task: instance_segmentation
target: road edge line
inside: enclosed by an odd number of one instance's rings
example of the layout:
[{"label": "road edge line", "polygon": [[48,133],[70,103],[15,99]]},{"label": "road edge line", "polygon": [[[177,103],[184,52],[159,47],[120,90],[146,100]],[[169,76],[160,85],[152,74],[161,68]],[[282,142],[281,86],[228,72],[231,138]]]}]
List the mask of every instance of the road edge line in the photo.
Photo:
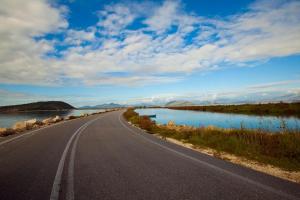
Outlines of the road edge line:
[{"label": "road edge line", "polygon": [[170,148],[151,140],[144,136],[138,133],[127,126],[123,123],[121,119],[122,113],[119,116],[119,120],[123,127],[124,127],[131,132],[135,134],[140,136],[149,142],[156,145],[161,147],[162,148],[170,151],[185,158],[189,159],[197,163],[199,163],[203,165],[205,165],[218,171],[221,172],[225,173],[239,179],[249,183],[263,189],[267,191],[272,192],[276,194],[292,200],[296,200],[300,199],[296,197],[296,196],[288,194],[282,191],[279,191],[275,189],[274,188],[263,184],[242,176],[216,166],[209,163],[205,162],[193,157],[180,152]]}]

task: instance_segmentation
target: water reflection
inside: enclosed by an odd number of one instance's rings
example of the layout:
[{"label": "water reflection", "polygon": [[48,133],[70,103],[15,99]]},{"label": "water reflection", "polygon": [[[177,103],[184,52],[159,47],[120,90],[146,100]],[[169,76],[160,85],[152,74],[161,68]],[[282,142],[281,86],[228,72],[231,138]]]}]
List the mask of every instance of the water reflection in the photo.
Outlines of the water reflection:
[{"label": "water reflection", "polygon": [[261,129],[274,131],[278,131],[282,129],[282,128],[295,129],[299,130],[300,126],[300,119],[295,117],[284,117],[262,116],[258,116],[237,114],[217,113],[210,112],[192,111],[181,110],[161,109],[135,109],[141,115],[152,115],[156,114],[156,118],[153,118],[157,123],[164,124],[168,123],[168,121],[173,121],[179,125],[186,125],[198,127],[211,125],[223,128],[240,128],[242,127],[252,129]]},{"label": "water reflection", "polygon": [[58,115],[59,116],[64,117],[68,116],[73,115],[77,116],[83,114],[87,114],[104,111],[105,110],[73,110],[53,111],[40,111],[28,112],[8,113],[0,113],[0,127],[10,127],[15,123],[19,121],[23,121],[35,118],[38,120],[42,120],[46,118],[53,117]]}]

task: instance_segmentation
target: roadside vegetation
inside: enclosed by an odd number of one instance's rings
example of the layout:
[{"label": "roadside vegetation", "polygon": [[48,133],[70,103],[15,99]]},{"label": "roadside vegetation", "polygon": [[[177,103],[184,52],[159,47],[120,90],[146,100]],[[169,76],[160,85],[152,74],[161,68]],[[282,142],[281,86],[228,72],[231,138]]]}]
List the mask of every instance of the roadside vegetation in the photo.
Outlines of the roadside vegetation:
[{"label": "roadside vegetation", "polygon": [[256,115],[264,115],[285,116],[295,116],[300,117],[300,102],[294,103],[285,103],[281,102],[281,103],[256,104],[252,104],[232,105],[223,105],[201,106],[188,106],[170,107],[166,107],[170,109],[183,110],[206,111],[212,112],[229,113],[243,114]]},{"label": "roadside vegetation", "polygon": [[53,124],[63,121],[73,120],[74,119],[86,117],[92,115],[100,114],[113,111],[116,109],[110,109],[112,110],[107,110],[103,112],[97,112],[89,114],[84,114],[77,116],[72,116],[74,115],[63,117],[58,116],[47,118],[41,121],[36,120],[38,119],[33,119],[25,121],[16,122],[11,128],[1,128],[0,126],[0,138],[15,134],[18,134],[27,131],[36,129],[47,126]]},{"label": "roadside vegetation", "polygon": [[300,135],[299,130],[288,130],[283,128],[280,132],[273,133],[267,132],[264,130],[250,130],[242,127],[239,129],[224,129],[210,126],[206,127],[199,127],[199,128],[183,126],[176,126],[175,124],[159,125],[146,116],[139,116],[139,114],[135,112],[133,108],[130,108],[124,113],[124,117],[133,124],[145,130],[151,134],[157,134],[163,137],[173,138],[185,142],[190,143],[198,147],[206,147],[214,149],[220,152],[224,152],[243,157],[248,159],[257,161],[261,163],[268,164],[287,170],[294,171],[300,171]]}]

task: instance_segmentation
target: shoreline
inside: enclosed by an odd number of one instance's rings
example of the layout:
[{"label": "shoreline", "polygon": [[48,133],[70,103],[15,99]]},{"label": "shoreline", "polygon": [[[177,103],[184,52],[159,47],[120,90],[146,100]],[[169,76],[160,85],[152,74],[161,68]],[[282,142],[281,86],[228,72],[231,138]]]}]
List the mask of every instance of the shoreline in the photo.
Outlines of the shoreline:
[{"label": "shoreline", "polygon": [[182,141],[167,137],[165,138],[157,134],[152,134],[160,139],[164,139],[172,143],[188,148],[204,154],[218,158],[235,164],[239,165],[261,172],[280,178],[300,184],[300,171],[287,171],[280,168],[274,166],[261,163],[241,157],[231,154],[224,152],[219,152],[211,148],[204,148],[198,147],[190,143],[186,143]]},{"label": "shoreline", "polygon": [[61,116],[57,115],[53,117],[46,118],[40,121],[34,118],[29,120],[16,122],[14,125],[8,128],[0,127],[0,139],[8,137],[12,135],[21,134],[28,131],[32,131],[37,130],[41,128],[45,128],[45,127],[60,123],[61,122],[65,122],[76,119],[91,116],[91,115],[102,114],[108,112],[115,111],[115,109],[108,109],[110,110],[105,110],[98,112],[87,114],[88,113],[74,116],[72,115],[64,117],[59,117]]},{"label": "shoreline", "polygon": [[133,110],[127,110],[123,116],[130,124],[142,130],[159,138],[194,150],[232,163],[240,165],[274,176],[298,183],[300,183],[299,142],[299,133],[281,133],[273,135],[251,131],[244,129],[222,129],[214,127],[194,128],[196,127],[182,126],[173,124],[165,125],[158,125],[146,116],[140,116]]},{"label": "shoreline", "polygon": [[68,109],[52,110],[34,110],[18,111],[0,111],[0,114],[14,114],[23,113],[38,112],[60,112],[65,111],[80,110],[84,110],[82,111],[87,110],[107,110],[105,109],[81,109],[75,108],[73,109]]}]

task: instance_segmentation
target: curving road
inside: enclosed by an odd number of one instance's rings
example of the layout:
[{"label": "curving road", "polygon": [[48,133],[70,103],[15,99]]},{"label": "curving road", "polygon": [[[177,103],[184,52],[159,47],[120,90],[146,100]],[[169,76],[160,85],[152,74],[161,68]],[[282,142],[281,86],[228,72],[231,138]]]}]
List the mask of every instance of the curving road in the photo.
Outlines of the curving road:
[{"label": "curving road", "polygon": [[149,200],[156,199],[231,199],[273,199],[300,199],[300,185],[283,180],[229,163],[159,139],[127,124],[121,115],[123,111],[116,111],[57,124],[49,127],[0,141],[0,200],[19,200],[34,199],[41,200],[74,199],[78,200],[93,199],[117,199],[124,200],[145,199]]}]

